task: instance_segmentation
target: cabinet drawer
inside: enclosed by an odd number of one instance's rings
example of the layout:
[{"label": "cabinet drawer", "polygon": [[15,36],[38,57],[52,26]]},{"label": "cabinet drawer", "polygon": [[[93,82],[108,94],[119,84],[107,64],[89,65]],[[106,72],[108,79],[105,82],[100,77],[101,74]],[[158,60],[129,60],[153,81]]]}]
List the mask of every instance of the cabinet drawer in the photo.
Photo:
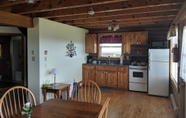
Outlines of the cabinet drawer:
[{"label": "cabinet drawer", "polygon": [[85,65],[83,65],[83,69],[90,69],[94,70],[95,68],[95,66]]},{"label": "cabinet drawer", "polygon": [[128,71],[128,67],[118,67],[118,71],[120,71],[124,72]]},{"label": "cabinet drawer", "polygon": [[110,71],[117,71],[117,67],[111,66],[107,66],[106,65],[105,70]]},{"label": "cabinet drawer", "polygon": [[105,70],[105,66],[96,66],[96,70]]}]

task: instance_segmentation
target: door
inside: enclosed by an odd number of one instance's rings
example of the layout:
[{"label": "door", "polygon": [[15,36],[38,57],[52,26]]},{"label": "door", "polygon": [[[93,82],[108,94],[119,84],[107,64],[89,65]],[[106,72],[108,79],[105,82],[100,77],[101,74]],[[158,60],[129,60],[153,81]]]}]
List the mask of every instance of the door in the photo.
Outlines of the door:
[{"label": "door", "polygon": [[162,62],[169,62],[169,49],[149,49],[149,59],[150,63],[151,61]]},{"label": "door", "polygon": [[105,71],[98,70],[100,71],[96,71],[96,83],[100,86],[105,86],[106,85],[105,80]]},{"label": "door", "polygon": [[154,95],[165,96],[169,96],[169,65],[168,61],[167,63],[151,62],[149,66],[149,70],[148,85],[148,94]]},{"label": "door", "polygon": [[107,71],[106,74],[106,83],[107,87],[112,87],[117,88],[118,79],[117,78],[117,71]]}]

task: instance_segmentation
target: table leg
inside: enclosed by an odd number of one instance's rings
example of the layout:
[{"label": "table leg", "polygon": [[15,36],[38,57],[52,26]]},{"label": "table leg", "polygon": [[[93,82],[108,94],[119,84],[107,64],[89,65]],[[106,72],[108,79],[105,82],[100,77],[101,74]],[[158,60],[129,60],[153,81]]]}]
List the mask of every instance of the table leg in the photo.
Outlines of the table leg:
[{"label": "table leg", "polygon": [[46,89],[42,89],[43,99],[44,103],[45,102],[47,98],[46,97]]},{"label": "table leg", "polygon": [[69,100],[69,94],[70,86],[68,86],[67,89],[67,100]]},{"label": "table leg", "polygon": [[57,98],[60,98],[61,94],[61,91],[59,91],[61,90],[57,91]]}]

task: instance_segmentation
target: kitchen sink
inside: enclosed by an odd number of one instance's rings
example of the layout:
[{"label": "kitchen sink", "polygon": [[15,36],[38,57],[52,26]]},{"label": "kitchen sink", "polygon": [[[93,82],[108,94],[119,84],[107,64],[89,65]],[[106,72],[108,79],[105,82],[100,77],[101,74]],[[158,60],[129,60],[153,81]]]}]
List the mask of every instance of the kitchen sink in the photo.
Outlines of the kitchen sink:
[{"label": "kitchen sink", "polygon": [[101,63],[101,65],[114,65],[114,63]]}]

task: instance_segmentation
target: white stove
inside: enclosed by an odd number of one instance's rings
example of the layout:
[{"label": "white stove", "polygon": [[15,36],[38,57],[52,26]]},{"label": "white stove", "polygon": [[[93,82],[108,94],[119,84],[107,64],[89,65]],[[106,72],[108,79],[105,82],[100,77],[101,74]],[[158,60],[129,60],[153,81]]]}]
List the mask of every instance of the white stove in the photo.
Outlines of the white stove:
[{"label": "white stove", "polygon": [[133,65],[129,65],[129,69],[147,69],[147,66],[139,66],[135,65],[137,66]]},{"label": "white stove", "polygon": [[147,92],[147,66],[145,65],[146,66],[129,65],[129,90],[134,91],[138,91]]}]

